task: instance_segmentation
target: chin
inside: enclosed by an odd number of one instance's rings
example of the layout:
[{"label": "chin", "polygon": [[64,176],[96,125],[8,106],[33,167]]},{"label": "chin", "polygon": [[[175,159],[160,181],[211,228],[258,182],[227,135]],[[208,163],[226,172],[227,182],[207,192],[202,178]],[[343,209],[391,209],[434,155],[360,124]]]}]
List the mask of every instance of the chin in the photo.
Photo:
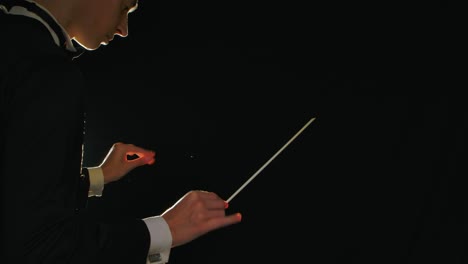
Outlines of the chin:
[{"label": "chin", "polygon": [[101,45],[102,44],[104,44],[104,42],[98,43],[99,42],[94,43],[90,43],[80,42],[79,41],[75,39],[76,42],[81,46],[87,50],[91,51],[94,50],[98,49]]},{"label": "chin", "polygon": [[98,49],[101,45],[106,45],[104,44],[106,43],[102,42],[98,44],[90,45],[86,46],[87,51],[88,50],[92,50],[90,51]]}]

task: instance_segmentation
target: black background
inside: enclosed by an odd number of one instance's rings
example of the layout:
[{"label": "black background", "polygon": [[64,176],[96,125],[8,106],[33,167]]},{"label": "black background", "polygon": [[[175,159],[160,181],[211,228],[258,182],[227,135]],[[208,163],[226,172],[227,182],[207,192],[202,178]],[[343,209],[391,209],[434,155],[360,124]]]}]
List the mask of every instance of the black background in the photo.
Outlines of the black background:
[{"label": "black background", "polygon": [[371,3],[325,3],[253,1],[230,2],[208,1],[156,1],[144,0],[129,19],[129,37],[116,39],[109,45],[84,54],[77,59],[89,83],[85,160],[85,166],[97,166],[115,141],[131,143],[156,151],[156,164],[136,169],[120,181],[107,185],[103,197],[90,199],[90,209],[142,217],[160,214],[188,190],[201,189],[213,191],[227,199],[302,127],[313,117],[318,118],[244,189],[231,201],[228,213],[240,211],[244,220],[238,225],[214,231],[190,243],[172,250],[170,263],[385,263],[463,263],[466,245],[465,196],[461,179],[466,173],[466,108],[462,97],[433,94],[430,86],[450,83],[452,74],[445,62],[447,47],[440,44],[447,7],[434,1],[424,3],[431,11]]}]

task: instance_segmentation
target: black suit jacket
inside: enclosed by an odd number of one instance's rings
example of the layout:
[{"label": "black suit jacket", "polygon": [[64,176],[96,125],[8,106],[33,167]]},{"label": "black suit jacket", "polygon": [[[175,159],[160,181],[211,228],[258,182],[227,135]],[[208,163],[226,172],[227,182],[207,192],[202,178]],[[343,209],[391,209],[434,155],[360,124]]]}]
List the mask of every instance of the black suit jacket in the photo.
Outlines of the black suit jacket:
[{"label": "black suit jacket", "polygon": [[1,258],[3,263],[145,263],[150,241],[149,233],[143,220],[121,216],[111,217],[96,216],[85,210],[89,184],[86,168],[82,170],[82,150],[84,131],[84,103],[85,93],[83,77],[67,52],[55,44],[46,28],[36,20],[22,16],[6,15],[0,11],[1,38],[0,43],[1,56],[0,63],[1,154],[2,247],[6,256]]}]

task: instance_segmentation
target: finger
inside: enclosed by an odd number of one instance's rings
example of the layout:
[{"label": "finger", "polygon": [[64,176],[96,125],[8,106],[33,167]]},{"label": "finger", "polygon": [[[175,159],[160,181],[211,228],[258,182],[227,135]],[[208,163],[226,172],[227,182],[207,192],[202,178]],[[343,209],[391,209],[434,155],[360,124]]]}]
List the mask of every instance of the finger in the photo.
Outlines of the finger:
[{"label": "finger", "polygon": [[155,156],[155,152],[153,151],[126,151],[126,154],[131,156],[132,155],[136,155],[140,157],[150,156],[154,157]]},{"label": "finger", "polygon": [[214,209],[218,210],[219,209],[224,209],[228,208],[228,203],[224,200],[220,198],[217,194],[213,192],[203,191],[192,191],[191,194],[190,192],[192,201],[195,206],[204,207],[204,208],[209,210]]},{"label": "finger", "polygon": [[204,221],[208,221],[212,219],[222,218],[226,217],[226,215],[225,210],[210,210],[206,211],[202,212],[204,213],[200,213],[200,220]]},{"label": "finger", "polygon": [[199,190],[200,191],[196,191],[196,192],[200,199],[206,200],[223,201],[225,201],[219,197],[216,193],[207,191]]},{"label": "finger", "polygon": [[224,200],[220,199],[206,199],[203,204],[206,209],[211,210],[223,210],[223,211],[227,208],[227,204]]},{"label": "finger", "polygon": [[154,163],[155,161],[155,160],[154,156],[138,156],[140,157],[131,160],[127,160],[127,164],[132,167],[134,168],[140,166],[147,164],[150,165]]},{"label": "finger", "polygon": [[127,147],[126,154],[131,156],[135,155],[139,157],[128,161],[133,167],[140,166],[146,164],[153,164],[155,161],[155,152],[151,150],[147,150],[140,147],[138,147],[134,145],[128,145]]},{"label": "finger", "polygon": [[207,230],[214,230],[223,227],[238,223],[242,221],[242,217],[241,213],[236,213],[234,214],[233,214],[221,217],[212,218],[206,222],[206,226]]},{"label": "finger", "polygon": [[128,144],[127,147],[126,151],[128,155],[137,155],[141,157],[144,156],[154,156],[155,154],[156,153],[152,150],[145,149],[141,147],[136,146],[132,144]]}]

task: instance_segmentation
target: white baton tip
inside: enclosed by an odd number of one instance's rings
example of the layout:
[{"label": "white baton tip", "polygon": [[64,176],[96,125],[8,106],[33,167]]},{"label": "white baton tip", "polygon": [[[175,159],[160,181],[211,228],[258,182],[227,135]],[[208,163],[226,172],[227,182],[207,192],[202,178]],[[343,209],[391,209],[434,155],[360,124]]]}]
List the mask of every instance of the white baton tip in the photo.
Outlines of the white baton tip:
[{"label": "white baton tip", "polygon": [[237,190],[230,196],[227,200],[228,203],[251,181],[277,156],[298,136],[300,134],[316,119],[316,117],[312,117],[306,124],[281,148],[261,167]]}]

